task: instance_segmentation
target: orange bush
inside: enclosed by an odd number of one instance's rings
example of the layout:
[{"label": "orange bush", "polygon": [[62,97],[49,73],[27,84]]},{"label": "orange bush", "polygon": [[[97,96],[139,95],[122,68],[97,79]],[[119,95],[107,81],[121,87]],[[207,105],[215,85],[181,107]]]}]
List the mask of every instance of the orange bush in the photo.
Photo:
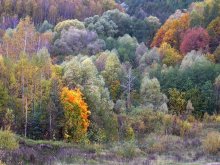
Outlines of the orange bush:
[{"label": "orange bush", "polygon": [[87,103],[85,102],[83,98],[83,94],[81,93],[80,89],[70,90],[66,87],[65,86],[62,90],[61,95],[61,101],[63,105],[65,118],[64,133],[64,138],[71,141],[78,142],[86,135],[88,127],[90,122],[88,118],[90,114]]}]

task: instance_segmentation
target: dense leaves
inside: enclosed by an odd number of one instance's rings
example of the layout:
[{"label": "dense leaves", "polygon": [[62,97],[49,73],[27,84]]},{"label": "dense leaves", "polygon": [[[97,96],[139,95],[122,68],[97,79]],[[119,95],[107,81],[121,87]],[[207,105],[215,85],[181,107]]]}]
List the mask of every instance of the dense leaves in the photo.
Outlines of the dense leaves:
[{"label": "dense leaves", "polygon": [[67,88],[63,88],[61,94],[61,103],[63,104],[64,108],[64,114],[65,118],[64,125],[64,138],[70,141],[78,142],[84,138],[85,138],[89,124],[89,119],[88,119],[90,112],[88,109],[88,106],[84,100],[81,91],[78,89],[74,90],[70,90]]}]

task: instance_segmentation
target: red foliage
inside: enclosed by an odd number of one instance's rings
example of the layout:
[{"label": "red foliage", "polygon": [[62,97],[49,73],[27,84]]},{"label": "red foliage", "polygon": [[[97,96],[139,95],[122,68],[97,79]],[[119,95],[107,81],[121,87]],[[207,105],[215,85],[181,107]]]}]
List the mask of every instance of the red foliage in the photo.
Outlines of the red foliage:
[{"label": "red foliage", "polygon": [[202,50],[203,52],[207,52],[209,48],[208,46],[209,44],[210,38],[208,32],[204,29],[200,27],[198,28],[194,28],[187,30],[183,36],[182,42],[180,47],[180,51],[184,54],[185,54],[193,50],[197,50],[195,51]]}]

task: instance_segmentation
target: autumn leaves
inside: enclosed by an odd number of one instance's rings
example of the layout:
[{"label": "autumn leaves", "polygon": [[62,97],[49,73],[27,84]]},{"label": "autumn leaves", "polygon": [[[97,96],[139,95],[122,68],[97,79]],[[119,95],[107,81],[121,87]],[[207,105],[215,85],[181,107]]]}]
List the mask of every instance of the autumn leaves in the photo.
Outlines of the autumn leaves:
[{"label": "autumn leaves", "polygon": [[65,121],[64,132],[65,130],[64,137],[64,138],[70,141],[78,142],[82,140],[86,135],[88,127],[90,122],[88,118],[89,118],[90,112],[87,104],[84,100],[83,95],[80,90],[80,89],[71,90],[66,87],[65,86],[62,90],[61,95],[61,101],[63,105],[64,111]]}]

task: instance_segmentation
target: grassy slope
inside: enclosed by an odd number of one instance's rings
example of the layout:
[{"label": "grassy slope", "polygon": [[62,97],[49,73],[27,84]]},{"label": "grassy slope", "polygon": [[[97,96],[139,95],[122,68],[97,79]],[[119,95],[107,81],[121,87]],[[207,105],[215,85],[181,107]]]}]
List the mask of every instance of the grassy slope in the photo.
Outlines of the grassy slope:
[{"label": "grassy slope", "polygon": [[12,151],[0,151],[0,158],[7,164],[16,164],[20,163],[29,164],[107,164],[111,165],[120,164],[118,165],[126,164],[130,165],[137,164],[167,165],[199,165],[211,162],[220,161],[220,152],[216,155],[209,155],[204,152],[202,146],[202,141],[208,132],[215,130],[220,131],[220,124],[206,124],[198,136],[189,138],[181,138],[176,136],[170,135],[167,136],[155,134],[150,134],[140,141],[136,142],[118,143],[105,145],[93,144],[79,145],[67,143],[60,141],[48,141],[40,140],[36,141],[23,138],[19,136],[17,137],[19,141],[20,145],[19,149]]}]

